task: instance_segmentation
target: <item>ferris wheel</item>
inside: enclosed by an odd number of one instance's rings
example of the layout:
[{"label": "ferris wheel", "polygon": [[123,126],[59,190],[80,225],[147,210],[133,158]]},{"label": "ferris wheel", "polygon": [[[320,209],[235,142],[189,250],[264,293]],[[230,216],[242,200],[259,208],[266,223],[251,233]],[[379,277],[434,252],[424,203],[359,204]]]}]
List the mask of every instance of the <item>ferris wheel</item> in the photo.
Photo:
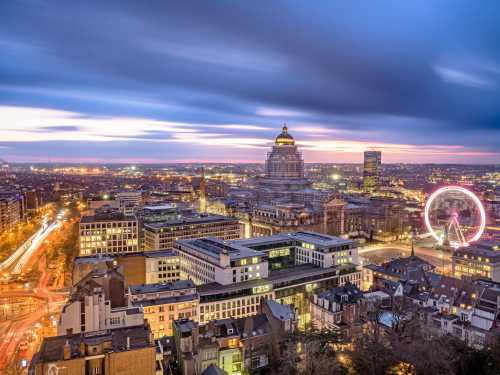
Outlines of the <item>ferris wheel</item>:
[{"label": "ferris wheel", "polygon": [[435,191],[428,199],[425,208],[425,221],[427,229],[434,239],[440,244],[450,245],[455,248],[466,246],[471,242],[477,241],[481,236],[484,230],[486,222],[486,217],[484,208],[481,202],[477,196],[469,190],[459,186],[446,186]]}]

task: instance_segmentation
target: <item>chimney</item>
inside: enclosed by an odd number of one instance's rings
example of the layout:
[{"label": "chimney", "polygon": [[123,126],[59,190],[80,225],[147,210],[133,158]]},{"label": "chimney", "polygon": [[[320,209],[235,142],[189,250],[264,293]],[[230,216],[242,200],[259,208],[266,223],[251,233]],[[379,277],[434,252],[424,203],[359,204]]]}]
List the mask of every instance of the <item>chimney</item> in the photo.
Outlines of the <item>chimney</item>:
[{"label": "chimney", "polygon": [[68,360],[71,359],[71,347],[69,343],[69,339],[68,341],[67,339],[63,347],[63,358],[64,360]]},{"label": "chimney", "polygon": [[126,346],[127,350],[130,350],[130,338],[128,335],[126,338]]}]

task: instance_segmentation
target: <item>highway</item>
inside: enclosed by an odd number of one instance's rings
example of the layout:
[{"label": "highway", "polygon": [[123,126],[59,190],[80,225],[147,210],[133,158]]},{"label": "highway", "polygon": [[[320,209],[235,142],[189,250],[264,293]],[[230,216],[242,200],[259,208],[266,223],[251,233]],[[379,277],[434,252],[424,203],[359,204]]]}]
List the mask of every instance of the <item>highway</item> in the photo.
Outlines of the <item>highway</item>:
[{"label": "highway", "polygon": [[59,214],[56,220],[49,225],[46,221],[42,224],[42,227],[9,256],[5,261],[0,264],[0,271],[6,273],[10,273],[14,275],[19,275],[22,271],[27,263],[43,242],[53,231],[61,226],[62,214]]},{"label": "highway", "polygon": [[[53,291],[48,288],[49,275],[47,271],[46,257],[43,254],[38,262],[38,269],[41,274],[36,287],[31,290],[19,291],[21,290],[2,291],[2,297],[18,296],[21,297],[31,297],[44,301],[45,307],[18,318],[6,321],[0,324],[0,375],[4,372],[16,355],[18,348],[20,342],[26,339],[26,335],[30,328],[42,320],[45,314],[55,311],[67,299],[67,294],[57,291]],[[54,221],[50,224],[45,223],[32,237],[21,246],[7,259],[0,266],[1,272],[15,275],[20,275],[36,254],[45,240],[51,233],[62,225],[63,215],[61,212]]]},{"label": "highway", "polygon": [[40,234],[43,230],[43,225],[42,227],[26,241],[4,261],[0,264],[0,271],[3,271],[8,269],[14,265],[17,260],[18,259],[22,256],[31,245],[35,237]]},{"label": "highway", "polygon": [[[0,324],[0,375],[13,359],[18,347],[19,343],[25,339],[26,334],[30,328],[41,320],[45,314],[53,312],[58,309],[67,297],[67,293],[55,292],[48,289],[49,274],[47,272],[45,256],[42,256],[38,264],[38,268],[41,274],[38,284],[31,292],[24,292],[23,295],[45,300],[47,306],[18,319],[6,321]],[[12,295],[17,294],[14,291]],[[6,293],[6,296],[11,294]]]},{"label": "highway", "polygon": [[31,244],[18,260],[12,269],[11,273],[14,275],[19,275],[22,271],[27,263],[38,249],[45,239],[56,229],[60,227],[61,222],[58,218],[56,221],[49,225],[39,233],[36,236],[32,241]]}]

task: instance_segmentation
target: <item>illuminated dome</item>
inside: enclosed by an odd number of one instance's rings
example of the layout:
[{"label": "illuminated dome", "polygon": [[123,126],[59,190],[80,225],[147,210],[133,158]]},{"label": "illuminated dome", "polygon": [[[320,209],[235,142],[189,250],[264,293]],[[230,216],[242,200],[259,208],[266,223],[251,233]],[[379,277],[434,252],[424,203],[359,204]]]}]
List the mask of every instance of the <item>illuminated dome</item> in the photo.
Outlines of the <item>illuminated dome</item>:
[{"label": "illuminated dome", "polygon": [[275,143],[278,145],[294,145],[295,143],[294,138],[288,133],[288,129],[286,125],[284,125],[282,129],[282,133],[279,134],[276,138]]}]

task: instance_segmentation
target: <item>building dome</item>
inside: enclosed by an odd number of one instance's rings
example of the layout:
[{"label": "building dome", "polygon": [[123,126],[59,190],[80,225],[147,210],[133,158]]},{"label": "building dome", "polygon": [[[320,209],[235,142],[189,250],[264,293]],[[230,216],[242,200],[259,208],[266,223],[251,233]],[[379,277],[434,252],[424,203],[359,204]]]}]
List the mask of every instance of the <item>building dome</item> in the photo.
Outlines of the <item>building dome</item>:
[{"label": "building dome", "polygon": [[288,133],[288,129],[286,125],[284,125],[282,129],[282,133],[279,134],[276,138],[275,143],[278,145],[294,145],[295,142],[293,137]]}]

